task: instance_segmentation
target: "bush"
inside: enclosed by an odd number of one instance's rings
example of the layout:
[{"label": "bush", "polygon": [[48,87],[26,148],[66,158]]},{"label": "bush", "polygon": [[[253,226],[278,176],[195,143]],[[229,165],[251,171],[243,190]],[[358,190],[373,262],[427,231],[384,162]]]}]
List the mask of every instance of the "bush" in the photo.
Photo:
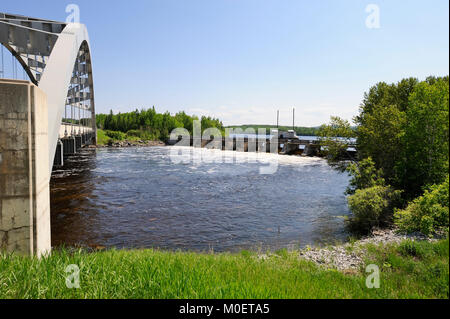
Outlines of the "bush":
[{"label": "bush", "polygon": [[379,185],[363,189],[359,189],[355,191],[354,195],[348,197],[348,201],[350,209],[353,215],[349,220],[348,226],[352,232],[361,233],[368,233],[375,227],[382,227],[387,225],[392,221],[393,209],[400,199],[401,191],[394,190],[389,186],[381,186]]},{"label": "bush", "polygon": [[405,256],[409,256],[421,258],[425,257],[432,254],[432,252],[428,251],[430,247],[429,245],[423,245],[421,244],[423,243],[410,240],[406,240],[400,244],[398,248],[399,251],[401,255]]},{"label": "bush", "polygon": [[401,230],[409,233],[419,231],[426,235],[430,235],[436,232],[449,227],[449,176],[447,175],[445,182],[439,185],[435,185],[426,190],[423,196],[420,197],[411,202],[406,209],[395,211],[395,222]]},{"label": "bush", "polygon": [[355,193],[357,189],[363,189],[375,186],[385,186],[385,181],[382,177],[382,170],[377,170],[374,162],[371,157],[362,160],[358,163],[351,164],[347,169],[351,176],[350,184],[345,193],[351,195]]},{"label": "bush", "polygon": [[143,132],[139,130],[129,130],[126,134],[127,136],[131,136],[141,138],[142,136],[142,134]]},{"label": "bush", "polygon": [[107,130],[106,132],[105,130],[105,134],[112,139],[117,140],[124,140],[126,136],[126,134],[122,132],[118,131],[111,131]]},{"label": "bush", "polygon": [[328,164],[341,171],[345,171],[348,163],[347,161],[342,161],[343,159],[352,158],[348,151],[349,146],[354,143],[353,139],[357,136],[349,121],[336,117],[332,116],[329,124],[321,126],[317,133],[320,143],[323,148],[323,152],[326,156]]},{"label": "bush", "polygon": [[104,145],[108,144],[108,142],[110,138],[106,135],[104,131],[100,129],[97,129],[97,144],[100,145]]},{"label": "bush", "polygon": [[159,138],[159,132],[156,132],[155,134],[155,130],[150,130],[152,129],[146,130],[140,129],[142,130],[131,130],[126,133],[127,137],[131,139],[136,138],[138,138],[142,140],[158,140]]}]

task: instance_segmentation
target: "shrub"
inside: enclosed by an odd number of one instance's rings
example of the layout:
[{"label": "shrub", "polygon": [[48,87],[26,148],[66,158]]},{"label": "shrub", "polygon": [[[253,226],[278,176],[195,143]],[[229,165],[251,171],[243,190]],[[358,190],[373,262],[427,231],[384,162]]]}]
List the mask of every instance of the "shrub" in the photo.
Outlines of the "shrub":
[{"label": "shrub", "polygon": [[159,133],[155,134],[152,130],[146,130],[140,129],[142,130],[132,130],[128,131],[126,135],[127,135],[128,138],[138,138],[144,140],[157,140],[159,137]]},{"label": "shrub", "polygon": [[410,240],[406,240],[399,245],[398,249],[400,253],[404,256],[421,257],[419,258],[425,257],[427,253],[424,246],[417,242]]},{"label": "shrub", "polygon": [[427,190],[425,192],[423,196],[417,198],[409,204],[407,208],[403,210],[397,210],[395,213],[395,222],[401,230],[409,233],[419,231],[426,235],[430,235],[438,231],[449,227],[449,175],[442,184],[432,186]]},{"label": "shrub", "polygon": [[106,132],[105,130],[105,134],[112,139],[117,140],[124,140],[126,136],[126,134],[122,132],[118,131],[111,131],[107,130]]},{"label": "shrub", "polygon": [[348,221],[348,226],[352,232],[361,233],[368,233],[375,227],[380,227],[385,226],[392,221],[393,209],[400,199],[401,191],[394,190],[389,186],[382,186],[378,185],[367,188],[356,190],[354,195],[348,197],[348,202],[352,215]]},{"label": "shrub", "polygon": [[143,132],[139,130],[129,130],[126,134],[127,136],[131,136],[141,138]]},{"label": "shrub", "polygon": [[382,177],[382,170],[377,170],[374,162],[371,157],[362,160],[358,163],[351,164],[347,169],[351,176],[350,184],[345,193],[351,195],[355,193],[357,189],[363,189],[375,186],[385,186],[385,181]]},{"label": "shrub", "polygon": [[323,152],[326,156],[328,163],[337,169],[343,171],[347,168],[347,161],[342,161],[342,159],[351,157],[347,150],[352,143],[353,145],[353,140],[356,135],[355,131],[351,126],[350,122],[338,117],[332,116],[329,124],[321,126],[317,133],[320,143],[323,148]]},{"label": "shrub", "polygon": [[106,135],[104,131],[100,129],[98,129],[97,132],[97,144],[99,145],[103,145],[108,144],[108,142],[110,138]]}]

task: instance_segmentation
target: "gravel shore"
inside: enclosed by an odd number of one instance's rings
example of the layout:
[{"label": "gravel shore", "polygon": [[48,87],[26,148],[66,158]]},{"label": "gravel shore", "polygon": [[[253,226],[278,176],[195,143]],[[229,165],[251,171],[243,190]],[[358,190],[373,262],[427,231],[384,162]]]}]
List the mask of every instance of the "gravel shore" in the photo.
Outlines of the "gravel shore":
[{"label": "gravel shore", "polygon": [[355,242],[322,248],[305,248],[299,252],[300,258],[312,261],[324,268],[330,268],[342,271],[359,269],[363,265],[367,250],[366,245],[369,244],[385,244],[383,245],[399,243],[407,239],[413,240],[421,240],[436,241],[437,239],[428,238],[420,234],[405,235],[397,233],[395,229],[378,229],[373,231],[371,235]]}]

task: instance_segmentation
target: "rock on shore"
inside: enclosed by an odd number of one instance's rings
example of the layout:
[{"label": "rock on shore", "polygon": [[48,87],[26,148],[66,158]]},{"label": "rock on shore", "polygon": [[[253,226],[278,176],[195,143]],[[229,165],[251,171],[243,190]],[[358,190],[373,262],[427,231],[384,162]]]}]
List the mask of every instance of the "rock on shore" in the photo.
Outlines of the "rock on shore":
[{"label": "rock on shore", "polygon": [[372,235],[352,243],[348,243],[340,245],[321,248],[311,248],[309,247],[300,251],[300,258],[312,261],[322,267],[336,269],[342,271],[359,269],[363,265],[367,252],[367,244],[384,244],[382,245],[399,243],[407,239],[413,240],[426,240],[433,241],[438,240],[426,237],[420,234],[406,235],[397,233],[395,229],[377,229],[372,232]]}]

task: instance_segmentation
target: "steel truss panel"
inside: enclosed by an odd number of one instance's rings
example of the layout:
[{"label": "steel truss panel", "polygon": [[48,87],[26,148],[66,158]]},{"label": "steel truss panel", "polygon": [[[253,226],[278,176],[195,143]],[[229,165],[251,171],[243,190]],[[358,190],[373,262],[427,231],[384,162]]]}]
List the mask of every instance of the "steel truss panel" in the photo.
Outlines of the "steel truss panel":
[{"label": "steel truss panel", "polygon": [[[40,87],[47,94],[48,114],[49,158],[53,159],[55,154],[59,135],[59,131],[66,105],[90,111],[93,132],[95,132],[95,110],[92,65],[89,46],[89,39],[87,29],[83,24],[75,23],[67,23],[4,13],[0,13],[0,43],[6,47],[21,65],[33,83]],[[53,161],[50,161],[49,168],[51,173]],[[84,105],[86,100],[88,105]]]}]

